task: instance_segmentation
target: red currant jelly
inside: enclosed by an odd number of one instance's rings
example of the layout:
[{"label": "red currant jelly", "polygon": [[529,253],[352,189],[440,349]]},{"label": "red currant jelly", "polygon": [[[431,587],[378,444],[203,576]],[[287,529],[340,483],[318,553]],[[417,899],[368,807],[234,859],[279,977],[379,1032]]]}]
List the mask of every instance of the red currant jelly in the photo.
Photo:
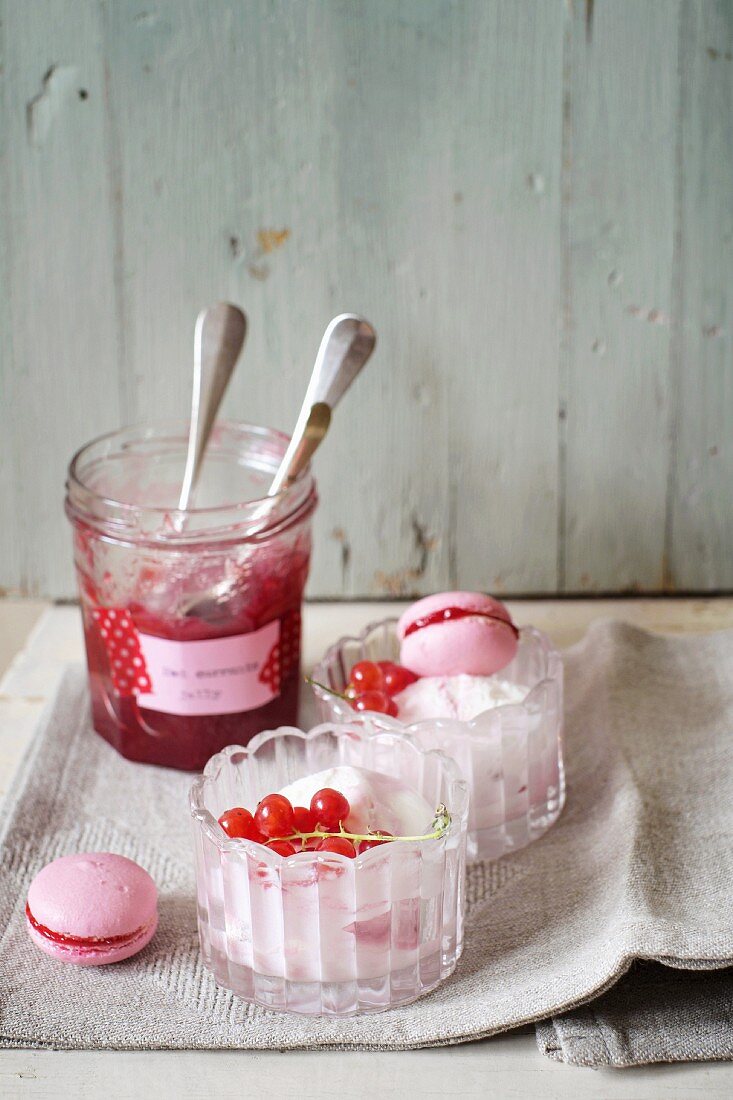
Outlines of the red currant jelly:
[{"label": "red currant jelly", "polygon": [[311,517],[316,504],[315,486],[309,471],[271,501],[262,500],[286,446],[288,437],[264,428],[220,422],[212,436],[193,511],[179,514],[174,507],[185,458],[186,425],[155,425],[118,432],[89,444],[74,457],[68,475],[66,509],[74,529],[75,560],[84,622],[94,729],[128,759],[189,770],[201,770],[210,756],[232,743],[246,744],[261,730],[296,724],[300,678],[300,617],[311,547]]}]

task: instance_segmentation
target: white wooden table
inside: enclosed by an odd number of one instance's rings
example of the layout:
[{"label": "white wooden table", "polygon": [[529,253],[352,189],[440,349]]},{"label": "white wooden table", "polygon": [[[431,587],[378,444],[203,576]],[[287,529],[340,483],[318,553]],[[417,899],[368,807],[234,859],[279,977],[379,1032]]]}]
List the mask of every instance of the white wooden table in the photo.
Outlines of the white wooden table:
[{"label": "white wooden table", "polygon": [[[333,1052],[111,1052],[0,1051],[0,1098],[12,1100],[16,1097],[94,1098],[192,1098],[235,1095],[253,1098],[288,1094],[300,1100],[364,1097],[537,1097],[552,1100],[611,1098],[646,1100],[677,1096],[690,1100],[733,1095],[733,1063],[649,1067],[622,1071],[580,1069],[552,1063],[538,1053],[531,1028],[483,1041],[454,1047],[395,1053]],[[41,603],[4,601],[0,603],[0,667],[13,658],[0,686],[0,800],[6,795],[45,702],[53,692],[67,660],[82,660],[82,638],[77,608],[47,607]],[[523,601],[510,605],[519,623],[535,622],[564,647],[579,639],[593,619],[614,616],[660,631],[681,632],[705,631],[733,625],[733,599],[689,600],[637,600],[601,601]],[[336,636],[359,629],[373,619],[397,613],[399,604],[310,604],[305,613],[305,661],[310,665]]]}]

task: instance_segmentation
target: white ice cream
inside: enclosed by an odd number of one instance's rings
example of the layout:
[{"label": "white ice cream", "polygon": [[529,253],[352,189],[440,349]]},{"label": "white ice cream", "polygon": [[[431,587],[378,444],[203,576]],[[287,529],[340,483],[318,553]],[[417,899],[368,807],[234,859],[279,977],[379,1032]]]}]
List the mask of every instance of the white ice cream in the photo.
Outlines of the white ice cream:
[{"label": "white ice cream", "polygon": [[326,787],[337,790],[348,799],[351,810],[344,827],[352,833],[366,833],[372,830],[385,830],[395,835],[421,835],[429,830],[435,811],[419,793],[396,778],[359,767],[339,766],[307,776],[292,783],[279,792],[287,797],[293,806],[309,807],[312,796],[319,790]]},{"label": "white ice cream", "polygon": [[407,724],[434,718],[450,718],[462,721],[470,721],[483,712],[501,705],[521,703],[527,695],[527,689],[497,677],[487,677],[462,674],[448,677],[423,677],[395,696],[399,719]]}]

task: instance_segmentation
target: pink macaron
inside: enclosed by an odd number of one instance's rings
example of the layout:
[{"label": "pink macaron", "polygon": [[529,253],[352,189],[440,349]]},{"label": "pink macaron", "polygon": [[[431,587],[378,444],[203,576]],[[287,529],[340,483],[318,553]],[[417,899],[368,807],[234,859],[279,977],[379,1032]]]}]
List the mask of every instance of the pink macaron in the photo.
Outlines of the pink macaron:
[{"label": "pink macaron", "polygon": [[464,674],[483,676],[492,675],[504,668],[514,657],[517,651],[519,634],[506,608],[500,601],[480,593],[459,591],[436,594],[419,600],[403,613],[398,623],[397,630],[401,645],[401,664],[421,676],[448,676]]},{"label": "pink macaron", "polygon": [[53,959],[78,965],[100,965],[122,961],[140,951],[151,939],[157,927],[157,890],[152,878],[141,866],[126,857],[106,852],[94,852],[63,856],[46,865],[36,876],[30,885],[26,907],[27,930],[34,943]]}]

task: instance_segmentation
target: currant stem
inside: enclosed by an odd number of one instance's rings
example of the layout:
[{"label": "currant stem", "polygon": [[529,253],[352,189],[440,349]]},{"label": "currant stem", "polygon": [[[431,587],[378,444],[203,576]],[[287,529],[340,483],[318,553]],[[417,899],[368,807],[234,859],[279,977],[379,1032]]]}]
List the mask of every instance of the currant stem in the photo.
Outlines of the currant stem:
[{"label": "currant stem", "polygon": [[270,838],[279,841],[304,841],[315,838],[324,839],[335,836],[354,841],[361,841],[380,840],[384,843],[395,841],[407,841],[412,842],[433,839],[440,839],[449,829],[452,818],[446,807],[442,803],[436,810],[436,815],[433,823],[434,831],[428,834],[408,836],[387,836],[378,831],[373,833],[365,834],[356,834],[344,830],[342,824],[339,832],[328,832],[319,830],[304,833],[296,832],[285,837]]},{"label": "currant stem", "polygon": [[325,692],[341,699],[345,701],[350,702],[347,696],[308,676],[304,676],[304,681],[310,686],[317,687]]}]

